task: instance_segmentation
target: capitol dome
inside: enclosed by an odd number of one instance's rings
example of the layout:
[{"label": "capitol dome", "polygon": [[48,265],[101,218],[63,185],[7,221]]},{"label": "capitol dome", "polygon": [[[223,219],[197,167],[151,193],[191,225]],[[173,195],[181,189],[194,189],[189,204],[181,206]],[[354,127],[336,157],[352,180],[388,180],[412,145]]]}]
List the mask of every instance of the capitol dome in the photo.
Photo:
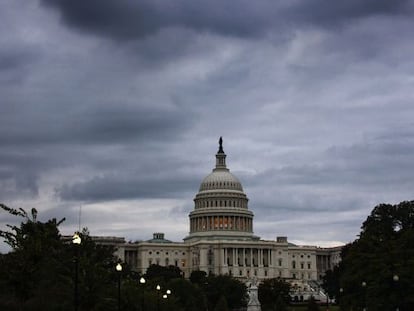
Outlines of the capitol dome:
[{"label": "capitol dome", "polygon": [[227,170],[213,170],[213,172],[206,176],[202,182],[199,191],[219,189],[223,189],[243,191],[242,185],[238,179],[231,173]]},{"label": "capitol dome", "polygon": [[223,149],[222,139],[220,136],[219,145],[219,149],[216,155],[216,165],[212,172],[202,180],[199,190],[194,199],[194,210],[189,214],[190,222],[190,235],[184,240],[205,238],[210,239],[250,239],[255,238],[253,235],[253,213],[248,210],[248,199],[238,178],[232,174],[226,165],[226,155]]}]

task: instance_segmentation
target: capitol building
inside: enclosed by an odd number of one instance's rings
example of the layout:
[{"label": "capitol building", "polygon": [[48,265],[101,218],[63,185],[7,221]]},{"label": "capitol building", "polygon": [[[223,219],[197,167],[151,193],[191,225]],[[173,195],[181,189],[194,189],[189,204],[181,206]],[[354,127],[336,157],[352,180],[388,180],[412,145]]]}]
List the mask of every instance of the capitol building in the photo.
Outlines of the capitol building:
[{"label": "capitol building", "polygon": [[226,163],[226,155],[223,149],[222,139],[220,138],[215,165],[211,173],[204,178],[194,199],[194,208],[189,215],[189,234],[180,242],[174,242],[165,238],[164,233],[154,233],[152,239],[144,241],[126,242],[124,238],[114,238],[96,237],[98,243],[116,245],[116,255],[122,260],[130,265],[132,269],[140,273],[145,273],[147,268],[153,264],[164,266],[174,265],[180,268],[183,272],[184,276],[188,278],[192,271],[204,271],[208,274],[222,275],[226,274],[244,280],[255,278],[259,280],[278,277],[297,282],[310,282],[320,280],[326,271],[339,263],[341,247],[323,248],[315,246],[297,245],[288,242],[288,238],[284,236],[277,237],[273,240],[263,240],[254,234],[254,215],[247,204],[249,200],[238,178],[231,173]]}]

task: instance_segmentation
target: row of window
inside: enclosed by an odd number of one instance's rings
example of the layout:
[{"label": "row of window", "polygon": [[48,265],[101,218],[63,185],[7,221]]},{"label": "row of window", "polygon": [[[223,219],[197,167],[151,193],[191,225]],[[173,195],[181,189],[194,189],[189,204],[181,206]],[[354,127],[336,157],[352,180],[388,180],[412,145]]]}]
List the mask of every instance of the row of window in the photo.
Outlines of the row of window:
[{"label": "row of window", "polygon": [[[249,262],[248,258],[245,258],[244,262],[244,266],[254,266],[258,267],[258,261],[253,258],[252,257],[251,265],[249,263]],[[231,258],[227,258],[227,265],[229,266],[233,266],[233,264],[230,259]],[[240,257],[239,258],[238,256],[237,261],[238,266],[242,266],[242,261]],[[269,266],[267,261],[263,258],[263,263],[262,261],[263,266],[267,267]]]},{"label": "row of window", "polygon": [[224,182],[219,181],[217,182],[213,182],[203,183],[203,185],[202,190],[215,189],[219,188],[220,187],[228,187],[235,188],[239,190],[242,190],[241,185],[238,183],[234,182],[222,181]]},{"label": "row of window", "polygon": [[244,200],[240,199],[238,200],[197,200],[195,207],[198,208],[219,207],[238,207],[247,208],[247,202]]},{"label": "row of window", "polygon": [[[160,254],[160,251],[158,251],[154,252],[158,255]],[[154,253],[151,251],[149,251],[149,254],[151,255]],[[166,253],[165,251],[165,255],[169,255],[169,254],[168,250]],[[178,255],[178,251],[175,251],[175,255]],[[183,252],[182,251],[182,255],[184,255],[187,253]]]},{"label": "row of window", "polygon": [[201,216],[203,217],[198,217],[191,219],[190,224],[190,228],[191,232],[195,231],[216,230],[222,229],[233,230],[251,231],[253,222],[250,218],[238,216]]},{"label": "row of window", "polygon": [[[300,258],[304,258],[304,254],[302,254],[301,253]],[[312,256],[308,255],[307,254],[307,258],[310,258]],[[295,258],[295,254],[294,255],[293,253],[292,258]]]},{"label": "row of window", "polygon": [[[186,263],[186,261],[185,259],[181,259],[181,265],[179,266],[180,259],[174,259],[173,264],[174,266],[179,267],[185,267]],[[152,264],[161,265],[161,259],[159,258],[154,259],[150,258],[148,260],[148,266],[151,266]],[[168,266],[171,265],[169,259],[170,258],[165,258],[164,262],[164,266]]]},{"label": "row of window", "polygon": [[[305,269],[305,264],[306,263],[302,262],[300,264],[300,269]],[[296,269],[296,261],[292,261],[292,269]],[[308,262],[307,265],[307,269],[311,269],[311,262]]]}]

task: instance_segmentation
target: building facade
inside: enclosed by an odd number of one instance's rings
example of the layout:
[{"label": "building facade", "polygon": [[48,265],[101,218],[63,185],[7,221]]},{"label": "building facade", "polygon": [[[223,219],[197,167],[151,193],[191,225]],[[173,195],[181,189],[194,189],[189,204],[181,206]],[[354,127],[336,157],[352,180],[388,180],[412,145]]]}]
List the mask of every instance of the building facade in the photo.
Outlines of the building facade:
[{"label": "building facade", "polygon": [[262,240],[253,233],[254,217],[253,212],[249,210],[247,197],[239,180],[230,171],[227,166],[221,138],[220,138],[215,167],[202,181],[199,190],[194,199],[194,208],[189,215],[189,235],[180,242],[173,242],[166,239],[163,233],[154,233],[152,240],[127,243],[123,240],[116,240],[117,255],[137,272],[144,273],[150,265],[155,264],[166,266],[173,265],[178,267],[182,270],[185,277],[189,277],[192,271],[200,270],[210,274],[227,274],[242,279],[255,278],[259,280],[278,277],[284,278],[304,285],[309,281],[317,281],[323,276],[326,270],[330,269],[339,262],[341,247],[331,248],[321,248],[314,246],[300,246],[289,243],[287,237],[278,237],[274,240]]}]

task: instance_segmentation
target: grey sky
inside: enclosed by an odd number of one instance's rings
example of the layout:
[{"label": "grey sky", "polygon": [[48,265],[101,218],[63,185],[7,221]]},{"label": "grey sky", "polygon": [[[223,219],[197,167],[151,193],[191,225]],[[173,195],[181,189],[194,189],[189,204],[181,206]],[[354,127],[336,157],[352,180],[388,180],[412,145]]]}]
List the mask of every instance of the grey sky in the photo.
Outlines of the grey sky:
[{"label": "grey sky", "polygon": [[[3,0],[0,8],[0,202],[13,207],[38,208],[40,218],[66,218],[61,231],[70,233],[77,229],[79,207],[82,206],[82,225],[88,227],[92,234],[120,235],[132,240],[150,238],[153,231],[163,231],[169,239],[178,241],[187,235],[189,213],[200,182],[213,169],[218,137],[222,135],[230,169],[241,180],[255,216],[255,234],[267,239],[286,234],[291,241],[322,245],[352,241],[359,232],[360,225],[374,206],[382,202],[394,203],[413,199],[414,137],[414,34],[414,6],[412,1],[341,1],[315,0],[278,1],[143,1]],[[1,227],[11,218],[0,213]]]}]

